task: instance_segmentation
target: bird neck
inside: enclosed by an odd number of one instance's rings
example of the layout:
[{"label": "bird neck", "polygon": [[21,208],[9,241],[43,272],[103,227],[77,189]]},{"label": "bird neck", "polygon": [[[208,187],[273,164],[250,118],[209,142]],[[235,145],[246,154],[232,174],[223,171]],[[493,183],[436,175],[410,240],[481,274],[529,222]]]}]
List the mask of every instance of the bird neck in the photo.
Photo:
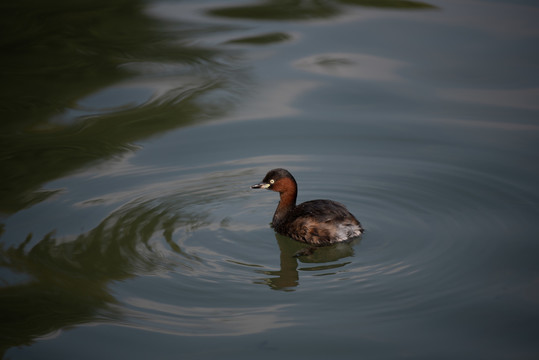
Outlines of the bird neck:
[{"label": "bird neck", "polygon": [[283,220],[288,212],[295,208],[297,195],[297,190],[288,190],[284,192],[280,193],[280,200],[276,210],[273,218],[273,222],[274,226],[283,221]]}]

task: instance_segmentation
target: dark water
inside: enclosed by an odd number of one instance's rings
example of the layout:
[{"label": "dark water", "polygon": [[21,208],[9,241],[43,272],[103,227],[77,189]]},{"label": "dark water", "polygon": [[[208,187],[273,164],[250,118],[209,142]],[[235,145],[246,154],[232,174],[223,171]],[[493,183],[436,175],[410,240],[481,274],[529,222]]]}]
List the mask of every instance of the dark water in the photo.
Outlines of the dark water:
[{"label": "dark water", "polygon": [[[388,0],[294,1],[27,1],[1,3],[0,169],[0,349],[5,359],[77,358],[186,359],[330,359],[536,359],[539,355],[539,239],[535,231],[539,215],[539,8],[535,1],[392,1]],[[273,233],[269,223],[278,200],[276,193],[248,189],[274,167],[285,167],[294,174],[300,186],[299,201],[327,197],[346,204],[368,231],[352,244],[324,248],[301,258],[292,257],[302,245]]]}]

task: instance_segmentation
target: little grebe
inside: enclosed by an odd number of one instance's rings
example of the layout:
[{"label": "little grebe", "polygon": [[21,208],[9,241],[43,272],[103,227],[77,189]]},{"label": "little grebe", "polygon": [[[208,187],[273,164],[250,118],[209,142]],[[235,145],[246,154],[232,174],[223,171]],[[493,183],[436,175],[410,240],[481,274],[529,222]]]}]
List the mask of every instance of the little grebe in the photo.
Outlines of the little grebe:
[{"label": "little grebe", "polygon": [[280,193],[280,200],[272,220],[272,227],[279,233],[301,242],[319,246],[328,245],[349,240],[360,235],[364,231],[359,221],[347,210],[345,206],[337,202],[329,200],[316,200],[308,201],[296,206],[297,184],[294,178],[287,170],[279,168],[269,171],[261,183],[251,186],[252,189],[259,188],[272,190]]}]

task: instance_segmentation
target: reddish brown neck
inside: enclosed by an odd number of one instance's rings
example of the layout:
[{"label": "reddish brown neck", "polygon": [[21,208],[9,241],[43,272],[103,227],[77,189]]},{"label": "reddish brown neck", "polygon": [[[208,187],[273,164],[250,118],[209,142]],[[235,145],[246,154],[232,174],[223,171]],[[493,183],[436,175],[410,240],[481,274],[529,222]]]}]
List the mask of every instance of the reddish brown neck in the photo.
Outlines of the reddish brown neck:
[{"label": "reddish brown neck", "polygon": [[292,208],[294,207],[296,203],[297,191],[288,190],[288,191],[280,193],[280,200],[278,205],[277,210],[284,209]]},{"label": "reddish brown neck", "polygon": [[280,200],[274,215],[273,220],[273,224],[275,225],[284,219],[287,213],[294,208],[296,204],[297,192],[297,187],[295,182],[289,178],[285,180],[290,183],[284,185],[279,191],[280,195]]}]

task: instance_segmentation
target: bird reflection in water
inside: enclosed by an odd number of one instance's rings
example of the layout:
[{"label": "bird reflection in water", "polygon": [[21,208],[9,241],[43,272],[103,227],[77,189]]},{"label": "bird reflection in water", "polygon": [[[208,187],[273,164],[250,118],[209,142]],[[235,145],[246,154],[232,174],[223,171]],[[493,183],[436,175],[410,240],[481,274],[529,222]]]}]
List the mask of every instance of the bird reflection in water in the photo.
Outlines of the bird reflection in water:
[{"label": "bird reflection in water", "polygon": [[[346,266],[351,261],[339,261],[339,260],[354,256],[354,245],[358,244],[360,240],[359,238],[351,242],[344,243],[323,247],[310,247],[309,245],[297,242],[287,237],[276,233],[275,235],[280,251],[280,269],[275,271],[260,271],[266,275],[270,275],[271,277],[259,280],[257,283],[265,284],[274,290],[293,291],[300,283],[299,271],[312,271],[321,272],[317,275],[330,275],[336,273],[336,269]],[[300,267],[299,263],[308,264],[320,264],[316,266]]]}]

